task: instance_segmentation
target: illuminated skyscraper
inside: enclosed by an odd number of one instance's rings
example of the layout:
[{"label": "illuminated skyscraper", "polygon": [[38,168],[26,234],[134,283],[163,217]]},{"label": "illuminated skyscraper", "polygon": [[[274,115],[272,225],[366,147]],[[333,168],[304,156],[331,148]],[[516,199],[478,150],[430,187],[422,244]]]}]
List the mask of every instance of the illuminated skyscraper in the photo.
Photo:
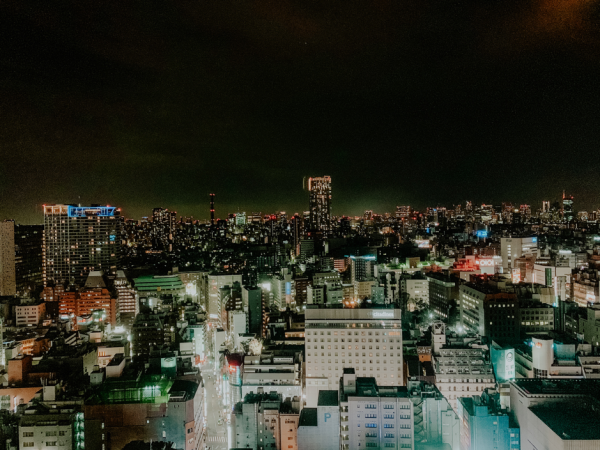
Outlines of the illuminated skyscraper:
[{"label": "illuminated skyscraper", "polygon": [[44,205],[44,236],[43,275],[44,285],[71,282],[82,285],[90,271],[103,271],[107,273],[115,273],[120,254],[120,210],[114,207],[102,206],[81,207],[72,205]]},{"label": "illuminated skyscraper", "polygon": [[169,212],[169,209],[159,208],[154,208],[153,211],[151,229],[152,244],[155,249],[173,251],[173,246],[176,220],[176,211]]},{"label": "illuminated skyscraper", "polygon": [[543,201],[542,204],[542,211],[543,213],[547,213],[550,212],[550,201]]},{"label": "illuminated skyscraper", "polygon": [[309,193],[310,230],[327,232],[331,231],[331,176],[324,176],[322,177],[309,177],[307,180],[307,189]]},{"label": "illuminated skyscraper", "polygon": [[572,220],[574,216],[573,207],[573,200],[574,200],[573,196],[566,196],[564,191],[563,190],[562,207],[562,212],[563,218],[567,221],[568,221]]},{"label": "illuminated skyscraper", "polygon": [[16,291],[15,264],[14,221],[5,221],[0,223],[0,295],[6,296],[15,295]]}]

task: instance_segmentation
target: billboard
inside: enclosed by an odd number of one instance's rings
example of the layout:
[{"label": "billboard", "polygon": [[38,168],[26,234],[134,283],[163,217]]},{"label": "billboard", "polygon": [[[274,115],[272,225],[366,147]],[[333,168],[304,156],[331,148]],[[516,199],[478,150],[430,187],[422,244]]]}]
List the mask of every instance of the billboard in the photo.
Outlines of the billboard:
[{"label": "billboard", "polygon": [[515,350],[511,347],[504,347],[504,348],[493,342],[490,351],[491,351],[491,355],[493,367],[497,380],[503,382],[515,378]]},{"label": "billboard", "polygon": [[416,245],[417,243],[418,248],[430,248],[429,241],[430,240],[415,240]]},{"label": "billboard", "polygon": [[476,233],[477,237],[482,238],[486,238],[488,237],[488,233],[487,230],[478,230]]}]

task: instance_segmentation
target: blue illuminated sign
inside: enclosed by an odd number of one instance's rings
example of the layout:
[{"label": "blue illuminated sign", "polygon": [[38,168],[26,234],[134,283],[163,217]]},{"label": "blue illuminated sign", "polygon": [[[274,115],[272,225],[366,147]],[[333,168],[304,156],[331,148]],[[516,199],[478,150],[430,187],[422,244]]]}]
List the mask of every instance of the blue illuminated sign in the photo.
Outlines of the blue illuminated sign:
[{"label": "blue illuminated sign", "polygon": [[92,207],[82,207],[68,206],[68,217],[78,217],[95,216],[106,217],[113,216],[116,208],[108,206]]},{"label": "blue illuminated sign", "polygon": [[537,243],[537,237],[533,237],[532,240],[533,243]]},{"label": "blue illuminated sign", "polygon": [[477,237],[482,238],[487,238],[488,236],[488,232],[485,230],[478,230],[476,233]]},{"label": "blue illuminated sign", "polygon": [[285,291],[286,295],[291,295],[291,282],[286,282],[285,285]]},{"label": "blue illuminated sign", "polygon": [[[358,256],[350,255],[349,257],[354,260],[358,259],[369,260],[367,261],[372,261],[376,260],[376,256]],[[346,257],[348,257],[347,254]]]},{"label": "blue illuminated sign", "polygon": [[114,235],[110,235],[109,238],[111,242],[114,242],[116,238],[116,236]]}]

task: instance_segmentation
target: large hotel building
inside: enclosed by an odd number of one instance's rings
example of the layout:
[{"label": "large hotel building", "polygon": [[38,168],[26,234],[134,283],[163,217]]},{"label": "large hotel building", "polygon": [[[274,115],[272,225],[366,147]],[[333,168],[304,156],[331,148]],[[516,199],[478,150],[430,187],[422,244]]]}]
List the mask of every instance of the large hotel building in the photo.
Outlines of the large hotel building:
[{"label": "large hotel building", "polygon": [[120,210],[114,207],[106,206],[97,206],[83,207],[72,205],[44,205],[44,258],[43,275],[44,285],[70,283],[83,284],[90,271],[103,271],[107,273],[115,273],[120,254]]},{"label": "large hotel building", "polygon": [[353,368],[358,377],[373,377],[379,385],[398,386],[403,385],[403,367],[401,310],[382,307],[355,309],[308,305],[305,314],[305,333],[306,399],[308,407],[316,407],[319,390],[338,390],[339,382],[345,368]]}]

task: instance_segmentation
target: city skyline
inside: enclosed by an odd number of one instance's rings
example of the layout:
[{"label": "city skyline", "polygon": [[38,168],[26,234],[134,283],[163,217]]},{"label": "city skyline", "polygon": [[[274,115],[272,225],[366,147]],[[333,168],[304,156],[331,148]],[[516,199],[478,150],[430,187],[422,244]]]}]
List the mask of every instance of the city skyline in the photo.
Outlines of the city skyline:
[{"label": "city skyline", "polygon": [[[26,213],[28,208],[24,208],[12,216],[8,216],[6,210],[0,210],[0,220],[14,220],[18,223],[29,224],[43,224],[44,206],[54,204],[76,205],[87,206],[99,204],[118,206],[125,218],[137,220],[146,217],[151,219],[153,208],[164,208],[177,213],[177,217],[192,217],[196,220],[210,221],[210,194],[206,193],[203,203],[199,201],[196,205],[189,205],[182,209],[165,204],[154,204],[149,208],[138,206],[128,206],[126,201],[125,204],[108,201],[103,202],[96,199],[84,202],[80,198],[72,202],[66,201],[48,202],[33,206],[35,211],[30,214]],[[346,216],[350,217],[361,216],[367,211],[382,215],[386,213],[394,214],[398,206],[408,205],[413,209],[421,211],[429,207],[444,207],[448,209],[471,202],[474,207],[485,205],[500,206],[503,202],[510,203],[517,209],[522,205],[530,205],[532,214],[542,209],[542,204],[547,201],[551,204],[561,201],[564,191],[557,191],[555,196],[548,196],[536,203],[524,201],[519,202],[509,199],[504,199],[500,201],[489,201],[477,202],[472,199],[465,199],[456,203],[448,204],[435,203],[431,204],[419,204],[408,201],[394,203],[390,201],[378,209],[371,207],[367,199],[363,208],[355,207],[340,211],[342,207],[335,207],[338,203],[337,192],[337,180],[333,179],[332,184],[333,198],[331,202],[332,217],[339,217]],[[235,206],[234,202],[226,203],[224,207],[220,202],[219,194],[215,192],[215,219],[226,219],[228,214],[233,214],[238,212],[271,214],[270,213],[286,212],[289,218],[296,213],[301,214],[309,211],[310,194],[305,189],[298,189],[305,200],[303,207],[300,201],[294,202],[298,205],[297,209],[271,207],[263,209],[256,209],[251,207]],[[600,208],[600,202],[587,208],[580,206],[582,202],[574,197],[575,211],[595,211]],[[377,201],[371,201],[371,204],[377,204]],[[130,211],[136,211],[133,215]]]}]

